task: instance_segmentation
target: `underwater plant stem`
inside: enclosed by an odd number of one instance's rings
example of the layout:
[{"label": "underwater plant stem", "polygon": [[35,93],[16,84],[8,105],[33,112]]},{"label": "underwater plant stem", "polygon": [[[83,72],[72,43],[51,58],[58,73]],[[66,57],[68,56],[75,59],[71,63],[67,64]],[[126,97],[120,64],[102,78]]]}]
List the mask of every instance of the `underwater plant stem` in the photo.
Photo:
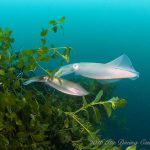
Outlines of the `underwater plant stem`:
[{"label": "underwater plant stem", "polygon": [[[51,48],[48,50],[55,50],[53,53],[53,54],[56,53],[60,56],[65,60],[67,59],[57,50],[62,49],[66,49],[67,47],[58,47],[56,48]],[[69,47],[68,48],[72,49],[73,48]]]},{"label": "underwater plant stem", "polygon": [[45,69],[36,61],[35,56],[34,59],[36,63],[39,67],[40,68],[50,76],[52,75]]},{"label": "underwater plant stem", "polygon": [[[67,47],[55,47],[57,48],[53,47],[55,48],[51,48],[47,49],[50,50],[48,51],[55,50],[53,53],[53,54],[56,53],[60,56],[65,60],[66,60],[62,54],[57,50],[62,49],[66,49]],[[69,47],[68,48],[72,49],[73,48]],[[33,49],[36,50],[40,50],[38,49]]]},{"label": "underwater plant stem", "polygon": [[35,88],[33,88],[37,94],[37,95],[41,95],[44,100],[45,102],[46,100],[46,99],[44,95]]},{"label": "underwater plant stem", "polygon": [[93,107],[95,105],[101,105],[107,102],[104,101],[102,102],[103,101],[99,102],[91,102],[91,103],[84,106],[83,106],[74,112],[73,114],[75,114],[79,113],[79,112],[84,110],[90,107]]},{"label": "underwater plant stem", "polygon": [[[52,48],[47,49],[50,51],[53,50],[66,49],[67,47],[54,47]],[[35,50],[39,51],[41,49],[32,49]],[[72,47],[68,47],[68,48],[72,49]]]},{"label": "underwater plant stem", "polygon": [[57,48],[50,48],[52,49],[57,49],[54,51],[53,54],[56,53],[60,56],[65,60],[66,60],[62,54],[58,51]]},{"label": "underwater plant stem", "polygon": [[53,28],[58,26],[59,25],[61,24],[59,23],[57,23],[50,28],[47,30],[49,31],[53,30]]},{"label": "underwater plant stem", "polygon": [[[50,48],[49,50],[53,49],[56,50],[62,49],[66,49],[68,47],[55,47],[57,48],[53,47],[55,48]],[[70,46],[69,48],[71,48]]]},{"label": "underwater plant stem", "polygon": [[66,112],[64,113],[70,116],[79,124],[85,129],[85,132],[86,130],[91,137],[92,139],[93,137],[93,136],[90,131],[90,130],[85,127],[78,119],[78,118],[74,113],[70,112]]},{"label": "underwater plant stem", "polygon": [[11,55],[10,50],[7,50],[8,55],[9,59],[10,62],[10,59]]}]

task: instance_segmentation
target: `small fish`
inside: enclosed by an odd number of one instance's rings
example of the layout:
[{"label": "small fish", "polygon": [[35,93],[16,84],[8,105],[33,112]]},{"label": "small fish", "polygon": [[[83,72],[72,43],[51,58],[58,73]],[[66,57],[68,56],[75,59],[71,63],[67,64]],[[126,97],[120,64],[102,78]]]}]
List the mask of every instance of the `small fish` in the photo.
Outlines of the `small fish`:
[{"label": "small fish", "polygon": [[64,66],[59,69],[55,74],[56,77],[57,75],[60,77],[71,73],[75,73],[82,76],[99,80],[104,80],[108,82],[116,81],[125,78],[129,78],[133,80],[137,79],[139,77],[139,73],[134,69],[130,60],[127,55],[124,54],[112,61],[104,64],[100,63],[91,63],[89,62],[77,63]]},{"label": "small fish", "polygon": [[70,95],[80,96],[84,96],[89,94],[85,89],[78,84],[72,82],[64,79],[54,77],[52,78],[48,76],[43,76],[39,77],[35,77],[30,79],[23,83],[25,85],[32,84],[30,83],[36,82],[40,82],[45,83],[45,84],[50,86],[56,89],[57,89],[57,90]]}]

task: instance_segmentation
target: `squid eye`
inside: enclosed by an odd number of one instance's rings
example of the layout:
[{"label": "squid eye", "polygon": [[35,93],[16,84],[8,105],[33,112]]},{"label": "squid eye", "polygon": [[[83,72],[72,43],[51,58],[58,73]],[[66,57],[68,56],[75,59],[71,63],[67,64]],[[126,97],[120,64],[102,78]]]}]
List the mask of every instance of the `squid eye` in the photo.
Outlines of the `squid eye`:
[{"label": "squid eye", "polygon": [[79,68],[78,64],[73,64],[73,69],[76,70]]}]

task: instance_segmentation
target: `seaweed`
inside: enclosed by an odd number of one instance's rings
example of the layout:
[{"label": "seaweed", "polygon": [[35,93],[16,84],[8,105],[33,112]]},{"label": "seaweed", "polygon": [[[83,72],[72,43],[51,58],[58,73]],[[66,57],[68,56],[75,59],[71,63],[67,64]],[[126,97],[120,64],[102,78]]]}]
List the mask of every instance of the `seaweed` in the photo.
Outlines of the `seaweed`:
[{"label": "seaweed", "polygon": [[[61,63],[70,61],[69,55],[72,48],[67,46],[59,47],[55,47],[53,43],[50,48],[46,46],[46,38],[50,32],[56,33],[59,29],[63,30],[62,24],[66,18],[64,16],[57,21],[53,20],[49,21],[49,27],[42,30],[40,34],[41,38],[41,46],[36,49],[26,49],[18,52],[13,50],[12,45],[14,38],[12,38],[12,32],[7,28],[4,30],[0,29],[0,149],[7,150],[11,149],[15,150],[19,149],[44,150],[61,150],[65,149],[72,150],[81,150],[85,149],[88,150],[92,149],[97,150],[119,150],[122,148],[117,146],[113,140],[107,142],[99,142],[104,139],[100,136],[102,126],[103,118],[107,117],[108,118],[112,116],[112,111],[120,107],[124,107],[126,104],[126,100],[116,97],[105,99],[106,95],[108,95],[107,88],[101,88],[94,99],[95,93],[92,93],[92,96],[82,97],[75,97],[63,94],[49,88],[42,84],[33,84],[25,87],[22,83],[27,79],[36,75],[35,70],[38,68],[42,69],[43,73],[52,77],[57,70],[51,70],[40,65],[41,62],[46,63],[51,59],[59,59]],[[95,82],[91,82],[91,86],[89,83],[90,91],[97,91],[95,84]],[[125,150],[135,150],[137,146],[130,146]],[[93,128],[95,123],[99,125],[98,129]]]}]

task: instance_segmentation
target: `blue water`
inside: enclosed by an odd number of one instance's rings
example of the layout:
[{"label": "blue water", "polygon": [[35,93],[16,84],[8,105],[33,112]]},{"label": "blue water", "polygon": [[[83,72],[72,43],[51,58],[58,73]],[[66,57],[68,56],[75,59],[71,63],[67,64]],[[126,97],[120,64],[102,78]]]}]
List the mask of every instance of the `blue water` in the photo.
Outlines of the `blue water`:
[{"label": "blue water", "polygon": [[50,0],[26,0],[22,1],[16,0],[0,0],[0,27],[8,27],[14,31],[13,34],[16,40],[13,47],[17,50],[27,48],[37,48],[39,44],[39,33],[42,27],[47,26],[47,22],[52,19],[58,19],[63,16],[65,16],[66,20],[64,24],[65,32],[64,36],[60,33],[50,36],[50,43],[54,43],[58,46],[68,45],[74,48],[71,58],[71,62],[89,61],[92,62],[106,62],[110,61],[124,53],[129,56],[136,70],[140,72],[140,78],[134,81],[126,80],[117,83],[117,88],[115,92],[115,95],[125,98],[128,102],[126,107],[118,111],[120,119],[124,118],[126,120],[127,132],[123,132],[116,129],[110,130],[110,138],[125,138],[129,140],[135,140],[139,141],[143,138],[150,142],[150,116],[149,118],[150,110],[150,33],[150,2],[145,0],[90,0]]}]

